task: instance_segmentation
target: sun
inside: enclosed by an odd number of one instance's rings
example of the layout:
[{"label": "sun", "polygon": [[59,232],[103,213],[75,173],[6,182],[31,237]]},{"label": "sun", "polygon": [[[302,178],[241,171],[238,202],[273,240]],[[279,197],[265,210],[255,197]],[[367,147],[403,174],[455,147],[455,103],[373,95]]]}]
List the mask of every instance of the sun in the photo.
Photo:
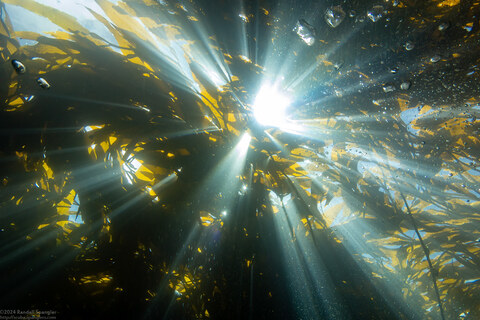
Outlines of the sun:
[{"label": "sun", "polygon": [[267,126],[280,127],[287,122],[287,116],[286,112],[291,100],[287,96],[280,92],[275,87],[264,85],[259,91],[254,102],[253,111],[255,119],[262,125]]}]

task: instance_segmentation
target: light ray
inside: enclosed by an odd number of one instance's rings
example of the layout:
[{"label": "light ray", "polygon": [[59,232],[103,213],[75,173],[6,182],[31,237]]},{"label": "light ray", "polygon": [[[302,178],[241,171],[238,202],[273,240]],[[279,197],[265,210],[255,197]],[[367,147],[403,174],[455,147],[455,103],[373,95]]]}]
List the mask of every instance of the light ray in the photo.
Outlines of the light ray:
[{"label": "light ray", "polygon": [[[418,292],[412,292],[414,293],[410,298],[405,299],[399,294],[404,286],[405,279],[399,275],[393,278],[391,274],[386,273],[383,265],[388,266],[391,262],[385,259],[385,256],[378,256],[374,257],[365,253],[372,253],[377,251],[376,246],[365,242],[363,235],[367,232],[374,232],[376,228],[363,219],[361,222],[357,222],[357,227],[353,228],[349,226],[336,226],[336,233],[340,235],[343,240],[344,246],[351,255],[362,255],[363,260],[356,259],[358,266],[367,277],[370,278],[379,293],[383,295],[390,308],[396,310],[400,313],[408,312],[413,319],[423,314],[421,303],[417,303],[423,300]],[[369,260],[371,256],[376,263],[368,263],[364,260]],[[377,275],[375,280],[372,279],[372,274]]]},{"label": "light ray", "polygon": [[[200,226],[197,224],[195,224],[190,231],[179,251],[177,252],[173,261],[169,267],[168,273],[163,276],[161,281],[156,290],[157,295],[155,297],[152,302],[145,311],[142,319],[150,319],[153,312],[155,312],[156,305],[164,295],[169,284],[169,280],[172,279],[173,271],[177,270],[181,264],[184,261],[190,246],[195,243],[200,233]],[[173,304],[174,299],[176,298],[173,293],[168,307],[164,312],[164,318],[168,316],[170,309]]]},{"label": "light ray", "polygon": [[[134,206],[138,203],[144,198],[148,197],[148,193],[140,193],[131,199],[124,202],[118,207],[113,210],[113,211],[109,213],[109,218],[112,219],[119,215],[123,214],[129,209]],[[158,194],[162,189],[167,187],[177,179],[177,176],[174,172],[155,184],[152,189]]]},{"label": "light ray", "polygon": [[83,102],[90,104],[109,106],[113,107],[122,108],[144,112],[148,112],[151,110],[143,108],[137,106],[120,103],[107,101],[103,101],[94,99],[83,98],[78,96],[77,97],[73,96],[69,96],[56,93],[52,94],[41,93],[37,94],[39,95],[58,98],[66,100],[76,101]]},{"label": "light ray", "polygon": [[297,211],[294,204],[285,198],[281,199],[271,191],[270,196],[271,201],[279,207],[279,211],[274,215],[274,223],[278,240],[283,250],[285,258],[285,266],[289,273],[289,279],[290,295],[295,301],[299,318],[312,319],[326,318],[327,319],[343,319],[347,316],[345,309],[342,305],[341,300],[336,296],[333,283],[321,257],[320,253],[311,239],[298,232],[292,235],[293,230],[300,222]]}]

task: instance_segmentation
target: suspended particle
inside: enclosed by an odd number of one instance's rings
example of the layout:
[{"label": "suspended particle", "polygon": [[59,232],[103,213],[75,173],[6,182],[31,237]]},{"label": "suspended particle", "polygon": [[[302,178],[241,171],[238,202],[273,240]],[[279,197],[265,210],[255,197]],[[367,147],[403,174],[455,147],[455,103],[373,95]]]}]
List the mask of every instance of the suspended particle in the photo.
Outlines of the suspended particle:
[{"label": "suspended particle", "polygon": [[50,88],[50,84],[43,78],[42,79],[41,77],[36,80],[38,85],[42,88],[44,89],[48,89]]},{"label": "suspended particle", "polygon": [[13,67],[18,74],[21,74],[25,73],[26,69],[24,65],[19,60],[13,59],[11,62]]},{"label": "suspended particle", "polygon": [[294,29],[293,29],[297,34],[307,45],[312,46],[315,42],[315,34],[316,36],[315,28],[308,23],[303,19],[301,19],[297,21],[297,22]]},{"label": "suspended particle", "polygon": [[325,19],[328,24],[332,27],[334,28],[341,24],[341,23],[344,19],[346,15],[346,13],[345,13],[340,5],[336,5],[338,6],[333,6],[325,10]]},{"label": "suspended particle", "polygon": [[356,11],[354,10],[350,10],[349,14],[349,18],[350,17],[352,18],[356,16]]},{"label": "suspended particle", "polygon": [[393,74],[396,74],[398,71],[399,70],[398,67],[394,67],[390,69],[389,72]]},{"label": "suspended particle", "polygon": [[338,62],[334,62],[333,65],[334,69],[339,70],[341,67],[342,69],[343,63],[344,65],[343,61],[336,61]]},{"label": "suspended particle", "polygon": [[411,86],[411,82],[409,81],[405,81],[401,83],[400,88],[402,90],[408,90]]},{"label": "suspended particle", "polygon": [[407,51],[409,51],[413,50],[415,46],[412,42],[408,41],[407,41],[404,46]]},{"label": "suspended particle", "polygon": [[367,15],[370,20],[374,22],[378,21],[379,19],[383,17],[384,8],[380,5],[376,5],[369,11],[368,11]]}]

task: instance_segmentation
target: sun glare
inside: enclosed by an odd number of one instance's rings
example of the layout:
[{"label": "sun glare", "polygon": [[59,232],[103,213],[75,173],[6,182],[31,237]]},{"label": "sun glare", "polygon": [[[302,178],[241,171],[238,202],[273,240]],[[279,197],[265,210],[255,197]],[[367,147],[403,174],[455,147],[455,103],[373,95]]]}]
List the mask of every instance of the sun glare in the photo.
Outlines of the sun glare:
[{"label": "sun glare", "polygon": [[276,90],[276,88],[269,86],[265,86],[260,89],[257,95],[255,100],[253,109],[256,120],[261,124],[265,126],[271,126],[278,127],[286,123],[286,109],[290,103],[290,99],[286,96]]},{"label": "sun glare", "polygon": [[237,146],[236,149],[242,153],[246,153],[247,150],[251,140],[251,136],[246,132],[245,132],[242,137]]}]

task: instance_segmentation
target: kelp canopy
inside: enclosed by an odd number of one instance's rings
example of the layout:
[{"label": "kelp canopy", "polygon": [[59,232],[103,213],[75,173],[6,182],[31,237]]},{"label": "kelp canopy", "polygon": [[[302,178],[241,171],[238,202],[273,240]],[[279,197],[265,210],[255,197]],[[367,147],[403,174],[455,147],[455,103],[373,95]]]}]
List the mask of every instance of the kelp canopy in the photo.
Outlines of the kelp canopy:
[{"label": "kelp canopy", "polygon": [[[480,1],[443,0],[329,1],[207,1],[99,0],[95,1],[3,0],[1,4],[0,48],[1,154],[0,254],[1,309],[44,311],[54,310],[58,319],[132,318],[201,319],[480,319],[480,154],[479,125]],[[265,123],[255,117],[256,97],[268,84],[277,89],[263,100],[276,102]],[[279,96],[288,100],[286,119],[281,118]]]}]

